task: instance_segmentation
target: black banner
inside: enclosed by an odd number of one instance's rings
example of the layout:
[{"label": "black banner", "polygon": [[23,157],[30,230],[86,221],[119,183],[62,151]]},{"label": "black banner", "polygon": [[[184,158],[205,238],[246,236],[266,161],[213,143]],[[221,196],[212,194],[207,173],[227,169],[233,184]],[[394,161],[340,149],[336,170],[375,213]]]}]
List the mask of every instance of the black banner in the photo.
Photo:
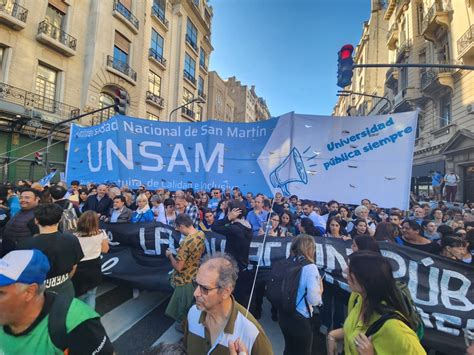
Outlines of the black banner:
[{"label": "black banner", "polygon": [[[383,255],[391,260],[394,271],[394,277],[407,283],[415,303],[424,321],[426,329],[434,329],[455,336],[463,336],[462,328],[474,328],[474,291],[472,287],[474,276],[474,268],[446,258],[426,253],[407,247],[386,243],[380,243]],[[102,271],[106,277],[117,283],[140,289],[153,290],[171,290],[169,283],[169,274],[172,269],[169,261],[165,256],[166,249],[177,249],[182,235],[165,225],[157,222],[142,224],[105,224],[101,227],[107,230],[111,247],[110,252],[103,257]],[[342,272],[347,266],[347,257],[351,252],[351,241],[344,241],[332,238],[316,237],[316,260],[321,272],[326,274],[326,281],[337,284],[342,288],[349,291],[346,281],[342,276]],[[262,237],[256,237],[252,240],[249,258],[254,265],[262,254],[261,268],[270,269],[272,262],[288,257],[292,237],[282,238],[268,237],[264,246]],[[206,252],[212,254],[225,249],[225,237],[217,233],[206,232]]]}]

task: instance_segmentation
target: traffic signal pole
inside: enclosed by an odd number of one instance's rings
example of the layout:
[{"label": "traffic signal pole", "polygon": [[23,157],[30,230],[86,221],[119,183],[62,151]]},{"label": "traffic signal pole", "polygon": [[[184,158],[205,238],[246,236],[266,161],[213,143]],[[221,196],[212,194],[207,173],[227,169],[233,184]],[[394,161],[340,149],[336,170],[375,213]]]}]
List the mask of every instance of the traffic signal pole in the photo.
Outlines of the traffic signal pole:
[{"label": "traffic signal pole", "polygon": [[72,117],[54,124],[48,132],[46,150],[45,148],[44,163],[46,173],[48,173],[48,167],[50,147],[52,142],[53,134],[54,132],[59,126],[90,115],[115,107],[115,104],[111,104],[113,105],[106,106],[102,108]]}]

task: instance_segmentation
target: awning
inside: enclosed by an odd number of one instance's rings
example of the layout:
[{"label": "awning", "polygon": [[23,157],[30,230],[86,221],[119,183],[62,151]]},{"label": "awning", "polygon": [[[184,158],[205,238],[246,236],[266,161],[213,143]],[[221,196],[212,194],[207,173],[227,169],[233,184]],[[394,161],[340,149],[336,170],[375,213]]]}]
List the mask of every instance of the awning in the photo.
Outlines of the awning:
[{"label": "awning", "polygon": [[442,160],[440,161],[427,163],[418,165],[414,165],[412,168],[412,177],[425,177],[430,175],[432,171],[438,171],[442,173],[443,174],[445,170],[445,162],[446,161]]}]

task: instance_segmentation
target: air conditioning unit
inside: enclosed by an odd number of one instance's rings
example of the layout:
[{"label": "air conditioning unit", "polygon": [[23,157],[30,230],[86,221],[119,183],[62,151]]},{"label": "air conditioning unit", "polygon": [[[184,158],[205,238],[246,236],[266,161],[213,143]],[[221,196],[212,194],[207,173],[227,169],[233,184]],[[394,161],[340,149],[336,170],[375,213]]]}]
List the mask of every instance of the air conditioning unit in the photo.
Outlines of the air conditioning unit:
[{"label": "air conditioning unit", "polygon": [[469,114],[474,114],[474,103],[473,103],[466,105],[466,112]]}]

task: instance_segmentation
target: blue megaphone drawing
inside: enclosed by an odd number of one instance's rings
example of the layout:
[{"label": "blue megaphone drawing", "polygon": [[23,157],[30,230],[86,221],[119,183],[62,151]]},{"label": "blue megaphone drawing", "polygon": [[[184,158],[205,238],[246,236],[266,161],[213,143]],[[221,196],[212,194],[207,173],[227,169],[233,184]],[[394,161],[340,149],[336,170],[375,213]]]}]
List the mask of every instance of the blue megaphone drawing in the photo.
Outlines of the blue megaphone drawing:
[{"label": "blue megaphone drawing", "polygon": [[269,175],[271,182],[274,188],[280,188],[284,196],[290,196],[290,193],[288,189],[290,183],[299,183],[308,184],[308,178],[303,161],[300,153],[297,148],[294,147],[290,152],[290,154],[285,158],[283,162],[276,167]]}]

